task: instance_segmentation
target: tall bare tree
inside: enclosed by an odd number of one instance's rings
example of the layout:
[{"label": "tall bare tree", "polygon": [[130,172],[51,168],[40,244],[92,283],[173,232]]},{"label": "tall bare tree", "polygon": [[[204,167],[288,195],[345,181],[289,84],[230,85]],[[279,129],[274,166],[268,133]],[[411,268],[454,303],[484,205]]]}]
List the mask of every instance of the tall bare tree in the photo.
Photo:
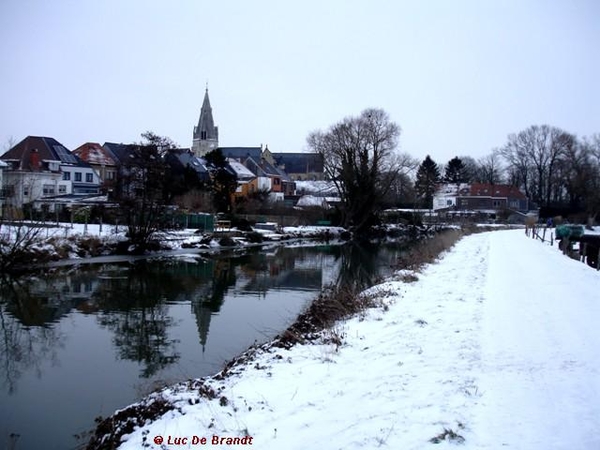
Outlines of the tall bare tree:
[{"label": "tall bare tree", "polygon": [[367,229],[382,206],[382,202],[399,173],[410,170],[412,158],[408,157],[397,159],[396,150],[401,130],[397,124],[391,121],[388,114],[382,109],[371,108],[363,111],[359,116],[346,118],[335,124],[325,131],[314,131],[307,138],[308,147],[313,151],[323,155],[326,174],[334,183],[341,198],[343,221],[344,226],[353,228],[358,235]]},{"label": "tall bare tree", "polygon": [[479,159],[477,163],[478,167],[477,173],[479,179],[476,181],[489,184],[501,184],[503,180],[502,172],[503,174],[503,169],[499,152],[496,148],[491,153]]},{"label": "tall bare tree", "polygon": [[507,161],[513,173],[518,174],[524,186],[526,193],[542,206],[551,204],[553,190],[556,179],[554,175],[560,160],[575,143],[574,136],[558,128],[545,125],[534,125],[518,133],[509,135],[507,144],[501,149],[501,153]]}]

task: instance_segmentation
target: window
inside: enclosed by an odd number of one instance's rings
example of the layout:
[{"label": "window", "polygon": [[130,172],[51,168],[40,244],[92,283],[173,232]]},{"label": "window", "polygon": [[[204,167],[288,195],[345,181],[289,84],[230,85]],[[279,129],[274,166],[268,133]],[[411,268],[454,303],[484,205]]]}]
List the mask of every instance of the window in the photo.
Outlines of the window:
[{"label": "window", "polygon": [[107,179],[110,180],[114,180],[116,177],[116,172],[114,171],[108,171],[107,174]]},{"label": "window", "polygon": [[59,185],[59,191],[58,189],[59,194],[65,194],[66,192],[66,186],[64,185]]},{"label": "window", "polygon": [[29,196],[29,187],[25,186],[23,188],[23,195],[25,196]]},{"label": "window", "polygon": [[446,205],[447,206],[452,206],[452,200],[447,200]]},{"label": "window", "polygon": [[63,180],[66,180],[67,181],[71,179],[71,173],[69,172],[63,172]]},{"label": "window", "polygon": [[46,184],[44,185],[43,186],[43,194],[46,195],[52,195],[55,193],[55,189],[54,185],[50,185]]},{"label": "window", "polygon": [[202,140],[206,140],[207,138],[207,132],[205,131],[201,131],[200,135],[201,133],[200,139]]},{"label": "window", "polygon": [[92,183],[93,181],[93,174],[89,173],[86,173],[86,182],[88,183]]},{"label": "window", "polygon": [[501,201],[499,200],[494,200],[493,202],[493,206],[496,207],[500,207],[501,203]]},{"label": "window", "polygon": [[82,180],[82,173],[80,172],[75,172],[75,181],[77,182],[81,182]]}]

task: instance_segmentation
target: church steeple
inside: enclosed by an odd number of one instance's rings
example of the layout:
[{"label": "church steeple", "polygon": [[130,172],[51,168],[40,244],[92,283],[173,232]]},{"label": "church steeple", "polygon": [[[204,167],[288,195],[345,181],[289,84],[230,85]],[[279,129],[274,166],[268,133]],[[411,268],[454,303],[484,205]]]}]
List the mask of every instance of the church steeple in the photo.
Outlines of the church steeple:
[{"label": "church steeple", "polygon": [[206,87],[205,95],[201,109],[198,125],[194,127],[193,134],[193,141],[192,150],[196,156],[202,156],[208,152],[218,147],[218,128],[214,124],[208,92],[208,87]]}]

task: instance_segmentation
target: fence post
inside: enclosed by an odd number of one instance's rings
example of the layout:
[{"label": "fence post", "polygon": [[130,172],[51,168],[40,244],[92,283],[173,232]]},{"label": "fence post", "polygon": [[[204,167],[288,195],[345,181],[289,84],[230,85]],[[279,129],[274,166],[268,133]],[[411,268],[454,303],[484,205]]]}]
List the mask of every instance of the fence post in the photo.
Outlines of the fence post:
[{"label": "fence post", "polygon": [[568,237],[564,237],[561,242],[562,242],[563,250],[563,254],[567,255],[570,247],[569,237],[567,236]]}]

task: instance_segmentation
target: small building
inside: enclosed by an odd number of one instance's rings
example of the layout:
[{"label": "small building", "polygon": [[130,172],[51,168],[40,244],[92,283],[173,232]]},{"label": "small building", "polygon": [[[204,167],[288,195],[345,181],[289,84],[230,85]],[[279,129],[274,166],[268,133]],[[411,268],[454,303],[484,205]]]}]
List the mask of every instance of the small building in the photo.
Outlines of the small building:
[{"label": "small building", "polygon": [[233,159],[227,159],[229,169],[235,173],[237,181],[237,188],[233,196],[235,199],[243,198],[254,192],[258,191],[256,175],[241,163]]},{"label": "small building", "polygon": [[73,150],[73,154],[77,155],[80,159],[88,163],[96,172],[100,179],[102,190],[106,192],[114,187],[117,178],[118,164],[116,160],[109,150],[98,143],[88,142]]},{"label": "small building", "polygon": [[476,183],[468,184],[464,183],[458,184],[453,184],[449,183],[440,185],[435,194],[433,200],[433,209],[436,211],[451,211],[464,213],[468,211],[492,213],[507,210],[523,213],[529,211],[529,203],[528,199],[517,187],[505,184],[492,184]]}]

